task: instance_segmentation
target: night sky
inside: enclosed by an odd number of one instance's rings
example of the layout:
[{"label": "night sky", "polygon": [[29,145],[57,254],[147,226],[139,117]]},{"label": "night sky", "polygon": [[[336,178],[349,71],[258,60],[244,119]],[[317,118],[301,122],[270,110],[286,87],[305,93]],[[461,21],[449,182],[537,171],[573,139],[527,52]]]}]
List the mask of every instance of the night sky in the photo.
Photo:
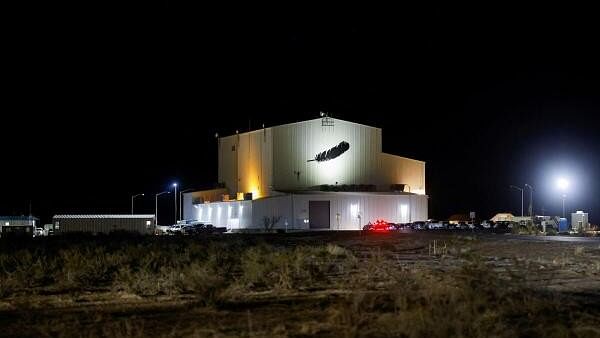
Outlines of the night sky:
[{"label": "night sky", "polygon": [[[600,220],[600,94],[597,28],[585,9],[532,10],[443,8],[397,9],[384,15],[306,14],[273,16],[265,12],[260,16],[206,8],[180,9],[172,6],[159,13],[116,16],[97,13],[86,15],[19,15],[11,26],[3,48],[10,57],[4,63],[0,193],[0,215],[27,215],[31,199],[33,213],[48,223],[54,213],[130,213],[130,195],[145,192],[146,196],[136,200],[136,213],[154,213],[154,193],[167,189],[175,180],[184,188],[209,188],[217,181],[216,132],[224,136],[240,131],[319,117],[321,109],[334,117],[383,128],[383,151],[425,161],[430,218],[444,219],[452,214],[473,211],[485,219],[505,210],[520,215],[520,192],[509,189],[509,185],[534,185],[534,211],[560,215],[561,195],[555,187],[555,177],[566,176],[572,181],[567,195],[567,210],[587,210],[593,222]],[[159,213],[173,215],[173,196],[161,197]]]}]

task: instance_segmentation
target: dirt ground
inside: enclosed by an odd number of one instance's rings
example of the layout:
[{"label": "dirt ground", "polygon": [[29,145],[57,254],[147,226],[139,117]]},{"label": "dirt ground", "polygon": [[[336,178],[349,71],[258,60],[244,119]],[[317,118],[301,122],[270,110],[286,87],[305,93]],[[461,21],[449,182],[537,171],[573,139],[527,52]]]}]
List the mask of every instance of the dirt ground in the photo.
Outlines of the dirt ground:
[{"label": "dirt ground", "polygon": [[[336,250],[347,250],[353,261],[349,268],[338,268],[310,284],[295,286],[237,290],[231,285],[217,301],[208,304],[197,293],[148,296],[103,288],[54,293],[49,291],[20,294],[0,299],[0,336],[17,337],[71,336],[76,337],[117,336],[203,337],[268,336],[488,336],[527,336],[550,331],[557,336],[600,337],[600,330],[593,323],[600,323],[600,239],[571,239],[561,240],[498,234],[431,232],[374,234],[321,232],[313,233],[258,235],[228,235],[220,237],[219,241],[242,241],[259,238],[261,244],[286,249],[308,246],[325,246],[337,256]],[[484,303],[480,304],[478,298],[489,297],[494,304],[507,304],[488,288],[512,288],[507,299],[517,293],[522,294],[526,304],[537,304],[523,310],[511,308],[498,315]],[[451,322],[448,327],[429,332],[427,319],[412,317],[419,311],[434,319]],[[516,324],[501,328],[484,320],[486,315],[500,317]],[[548,331],[536,323],[554,323],[563,316],[571,316],[559,329]],[[465,297],[474,297],[473,308],[460,311],[452,308],[469,302]],[[406,322],[423,324],[412,328],[393,326]],[[483,320],[480,326],[458,323]],[[397,290],[404,287],[415,291]],[[466,279],[465,273],[473,274]]]}]

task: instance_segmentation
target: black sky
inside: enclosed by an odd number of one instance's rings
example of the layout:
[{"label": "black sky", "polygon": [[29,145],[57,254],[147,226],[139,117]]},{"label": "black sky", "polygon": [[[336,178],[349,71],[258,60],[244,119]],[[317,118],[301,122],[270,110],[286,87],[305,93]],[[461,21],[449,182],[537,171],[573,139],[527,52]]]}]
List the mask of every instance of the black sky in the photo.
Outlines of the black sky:
[{"label": "black sky", "polygon": [[[3,128],[0,214],[27,214],[30,199],[35,213],[47,221],[56,213],[129,212],[131,194],[143,192],[148,196],[136,202],[138,212],[153,213],[154,195],[176,179],[183,187],[210,187],[216,180],[215,132],[223,135],[256,127],[316,118],[322,109],[339,118],[382,127],[385,151],[426,161],[430,216],[442,219],[454,213],[474,211],[487,218],[500,211],[520,212],[520,196],[507,186],[528,183],[535,187],[534,204],[536,212],[560,213],[560,195],[554,188],[554,177],[566,174],[574,182],[567,201],[568,209],[589,210],[591,219],[597,221],[600,210],[600,124],[596,116],[600,109],[597,26],[585,8],[415,8],[346,13],[283,9],[277,14],[198,7],[184,9],[160,3],[158,12],[116,15],[112,9],[107,12],[86,8],[76,15],[73,9],[15,16],[7,31],[2,123]],[[172,198],[163,198],[160,212],[172,215]]]}]

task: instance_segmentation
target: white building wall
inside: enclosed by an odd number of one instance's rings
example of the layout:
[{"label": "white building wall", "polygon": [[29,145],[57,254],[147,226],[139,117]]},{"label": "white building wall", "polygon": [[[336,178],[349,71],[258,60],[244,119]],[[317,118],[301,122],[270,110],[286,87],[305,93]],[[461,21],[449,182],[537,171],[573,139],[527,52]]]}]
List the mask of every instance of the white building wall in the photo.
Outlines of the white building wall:
[{"label": "white building wall", "polygon": [[[273,127],[273,185],[276,190],[300,190],[324,184],[378,184],[379,155],[381,151],[381,129],[340,120],[334,120],[334,126],[322,126],[321,118],[308,121]],[[348,142],[351,147],[337,158],[328,161],[320,162],[307,160],[314,159],[317,154],[336,146],[343,141]]]},{"label": "white building wall", "polygon": [[221,227],[226,227],[230,230],[249,229],[264,229],[264,217],[280,217],[279,222],[275,225],[274,229],[301,230],[309,230],[309,201],[330,201],[330,230],[360,230],[365,224],[381,219],[389,222],[402,223],[427,220],[427,196],[419,195],[404,195],[361,193],[327,193],[325,194],[290,194],[259,199],[252,201],[240,201],[205,203],[191,206],[191,199],[185,201],[186,205],[185,217],[189,220],[195,220]]},{"label": "white building wall", "polygon": [[243,229],[252,227],[252,201],[246,201],[216,202],[193,205],[191,213],[189,220],[195,220],[218,227],[225,227],[231,230]]},{"label": "white building wall", "polygon": [[255,228],[264,228],[264,218],[280,217],[279,221],[275,224],[274,228],[281,229],[293,229],[292,206],[292,195],[283,195],[281,196],[277,196],[265,198],[253,201],[253,216],[252,223]]},{"label": "white building wall", "polygon": [[295,228],[304,229],[309,229],[309,224],[303,221],[309,218],[309,201],[330,201],[330,230],[360,230],[364,224],[380,219],[395,223],[405,223],[417,221],[423,221],[427,219],[427,197],[420,195],[391,195],[364,193],[333,193],[335,194],[294,195],[294,202]]},{"label": "white building wall", "polygon": [[263,217],[281,216],[280,222],[276,224],[275,228],[292,230],[309,229],[309,201],[330,201],[330,230],[360,230],[364,224],[380,219],[396,223],[406,223],[416,221],[423,221],[427,219],[427,197],[419,195],[394,195],[350,193],[333,193],[331,194],[296,194],[263,199],[253,201],[253,228],[263,228]]},{"label": "white building wall", "polygon": [[223,137],[218,140],[218,182],[225,184],[229,194],[235,194],[238,190],[238,161],[237,157],[238,151],[238,145],[239,135],[232,135],[234,136]]}]

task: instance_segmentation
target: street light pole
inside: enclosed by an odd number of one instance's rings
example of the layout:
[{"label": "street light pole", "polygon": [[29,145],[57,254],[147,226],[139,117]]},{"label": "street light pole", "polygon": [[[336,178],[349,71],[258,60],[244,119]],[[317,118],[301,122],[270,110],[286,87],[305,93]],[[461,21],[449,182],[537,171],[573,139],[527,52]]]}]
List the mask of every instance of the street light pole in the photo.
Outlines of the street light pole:
[{"label": "street light pole", "polygon": [[177,188],[177,183],[173,183],[174,191],[174,224],[177,224]]},{"label": "street light pole", "polygon": [[133,216],[134,212],[134,198],[140,196],[144,196],[144,193],[139,193],[141,194],[136,194],[131,197],[131,213]]},{"label": "street light pole", "polygon": [[566,178],[558,178],[556,182],[558,189],[562,191],[562,196],[561,194],[562,200],[562,215],[564,219],[565,217],[565,206],[566,192],[569,187],[570,183],[569,182]]},{"label": "street light pole", "polygon": [[158,213],[158,196],[162,195],[163,194],[167,194],[171,192],[169,191],[165,191],[155,194],[155,224],[158,225],[157,215]]},{"label": "street light pole", "polygon": [[525,188],[526,187],[530,189],[530,199],[529,210],[530,216],[532,220],[532,224],[533,222],[534,217],[533,208],[533,198],[532,200],[533,192],[533,188],[531,185],[527,184],[525,184]]},{"label": "street light pole", "polygon": [[516,189],[521,191],[521,217],[525,216],[524,215],[523,210],[523,195],[524,189],[513,185],[510,185],[511,188]]}]

